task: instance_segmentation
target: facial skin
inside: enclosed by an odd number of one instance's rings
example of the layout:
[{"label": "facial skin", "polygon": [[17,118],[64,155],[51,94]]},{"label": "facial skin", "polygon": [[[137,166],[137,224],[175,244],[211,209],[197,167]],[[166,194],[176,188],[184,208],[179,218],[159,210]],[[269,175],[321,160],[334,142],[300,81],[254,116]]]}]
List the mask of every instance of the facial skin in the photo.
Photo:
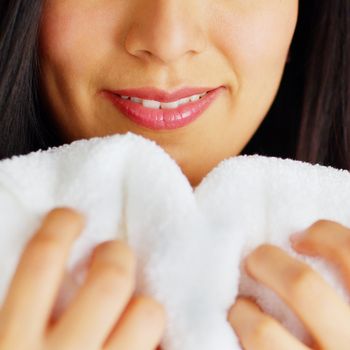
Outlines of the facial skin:
[{"label": "facial skin", "polygon": [[[239,154],[258,128],[273,102],[280,84],[298,16],[298,0],[89,0],[45,0],[43,8],[39,39],[42,96],[57,127],[67,143],[78,139],[122,133],[130,131],[155,141],[177,162],[193,187],[197,186],[205,175],[224,159]],[[186,86],[207,86],[215,88],[223,84],[226,88],[216,101],[194,122],[180,129],[158,131],[139,126],[128,119],[120,112],[101,94],[102,90],[116,90],[151,86],[172,92]]]}]

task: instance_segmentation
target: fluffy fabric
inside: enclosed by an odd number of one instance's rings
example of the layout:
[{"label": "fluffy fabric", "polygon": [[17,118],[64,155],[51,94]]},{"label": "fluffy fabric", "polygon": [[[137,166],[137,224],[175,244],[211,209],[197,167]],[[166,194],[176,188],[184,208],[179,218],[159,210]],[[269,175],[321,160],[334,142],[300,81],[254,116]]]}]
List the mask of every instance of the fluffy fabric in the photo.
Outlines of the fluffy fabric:
[{"label": "fluffy fabric", "polygon": [[154,142],[132,133],[78,141],[71,144],[5,160],[0,163],[0,209],[2,234],[0,248],[1,263],[0,298],[4,296],[24,245],[38,227],[44,215],[54,207],[69,206],[85,214],[87,221],[84,231],[74,244],[68,265],[75,282],[75,287],[63,284],[55,309],[57,316],[62,312],[84,278],[83,262],[97,243],[116,238],[126,240],[136,253],[138,260],[137,292],[151,295],[165,306],[167,313],[167,325],[162,347],[166,350],[240,350],[239,342],[227,321],[227,312],[238,294],[253,296],[265,310],[279,320],[300,339],[307,340],[307,336],[297,319],[281,300],[269,290],[251,280],[240,267],[243,257],[261,243],[271,243],[282,247],[291,254],[313,266],[347,299],[345,288],[330,267],[320,260],[297,255],[290,247],[288,238],[291,234],[306,228],[318,219],[331,219],[350,227],[350,174],[345,171],[289,160],[256,156],[239,156],[224,160],[207,175],[194,190],[177,164],[165,151]]}]

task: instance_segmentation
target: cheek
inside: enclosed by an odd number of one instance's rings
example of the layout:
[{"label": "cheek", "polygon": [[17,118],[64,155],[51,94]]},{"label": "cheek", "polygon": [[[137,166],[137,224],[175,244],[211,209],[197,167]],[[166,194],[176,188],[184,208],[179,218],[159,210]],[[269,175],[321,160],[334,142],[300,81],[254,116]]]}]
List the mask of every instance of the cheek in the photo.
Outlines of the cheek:
[{"label": "cheek", "polygon": [[113,45],[113,40],[115,39],[111,33],[116,33],[116,28],[113,27],[119,22],[114,6],[94,6],[93,1],[85,0],[60,0],[58,1],[48,1],[44,7],[41,22],[39,36],[39,48],[41,60],[46,69],[55,73],[58,77],[70,80],[77,79],[90,79],[94,72],[99,70],[100,57],[107,57]]},{"label": "cheek", "polygon": [[272,81],[274,75],[279,75],[283,69],[290,44],[295,30],[298,10],[298,2],[294,0],[276,1],[278,0],[247,0],[247,3],[229,11],[222,11],[220,18],[220,32],[217,33],[217,41],[221,43],[221,49],[225,51],[225,55],[229,60],[239,82],[242,83],[252,77],[258,80],[266,76],[270,76]]},{"label": "cheek", "polygon": [[[82,40],[81,35],[85,30],[84,25],[79,19],[79,15],[75,14],[73,9],[69,15],[68,13],[53,4],[44,7],[41,23],[39,37],[39,47],[41,60],[46,68],[47,64],[49,67],[73,73],[75,69],[75,62],[78,50],[81,49]],[[86,59],[81,60],[82,66],[86,61]]]}]

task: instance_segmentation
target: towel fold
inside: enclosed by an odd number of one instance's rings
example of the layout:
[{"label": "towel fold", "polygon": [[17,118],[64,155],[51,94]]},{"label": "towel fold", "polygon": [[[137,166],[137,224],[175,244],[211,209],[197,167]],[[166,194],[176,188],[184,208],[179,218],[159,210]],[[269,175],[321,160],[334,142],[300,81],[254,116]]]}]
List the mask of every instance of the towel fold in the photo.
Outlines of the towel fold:
[{"label": "towel fold", "polygon": [[129,132],[126,134],[76,141],[71,144],[0,161],[0,220],[2,231],[0,241],[1,270],[0,299],[3,299],[24,245],[33,234],[48,211],[59,206],[69,206],[85,214],[87,220],[84,230],[74,245],[67,265],[75,282],[75,287],[63,284],[55,308],[57,314],[62,313],[84,278],[84,261],[99,242],[112,239],[124,239],[135,251],[138,260],[137,281],[137,292],[151,295],[164,305],[167,313],[167,323],[162,345],[163,350],[239,350],[240,346],[237,338],[227,321],[227,313],[238,294],[253,296],[265,311],[272,315],[301,340],[308,341],[308,336],[298,319],[273,292],[250,279],[241,266],[242,258],[261,243],[270,243],[280,246],[294,256],[315,268],[345,299],[349,299],[344,286],[330,266],[319,259],[298,255],[289,247],[289,234],[303,230],[319,219],[333,220],[350,227],[350,172],[342,170],[290,160],[259,156],[239,156],[225,159],[207,175],[194,190],[175,161],[155,142]]}]

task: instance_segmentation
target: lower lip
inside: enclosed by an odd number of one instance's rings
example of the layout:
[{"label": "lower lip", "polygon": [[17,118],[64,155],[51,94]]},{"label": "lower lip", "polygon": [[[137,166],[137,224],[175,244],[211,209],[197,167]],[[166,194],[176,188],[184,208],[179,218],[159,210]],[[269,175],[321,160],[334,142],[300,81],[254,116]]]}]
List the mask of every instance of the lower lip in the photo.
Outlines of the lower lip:
[{"label": "lower lip", "polygon": [[134,122],[144,127],[156,130],[169,129],[176,129],[188,125],[199,117],[213,102],[224,88],[223,86],[209,92],[207,94],[197,101],[190,102],[173,109],[158,109],[146,108],[141,104],[133,102],[130,100],[123,99],[119,96],[108,91],[104,91],[103,94],[127,117]]}]

